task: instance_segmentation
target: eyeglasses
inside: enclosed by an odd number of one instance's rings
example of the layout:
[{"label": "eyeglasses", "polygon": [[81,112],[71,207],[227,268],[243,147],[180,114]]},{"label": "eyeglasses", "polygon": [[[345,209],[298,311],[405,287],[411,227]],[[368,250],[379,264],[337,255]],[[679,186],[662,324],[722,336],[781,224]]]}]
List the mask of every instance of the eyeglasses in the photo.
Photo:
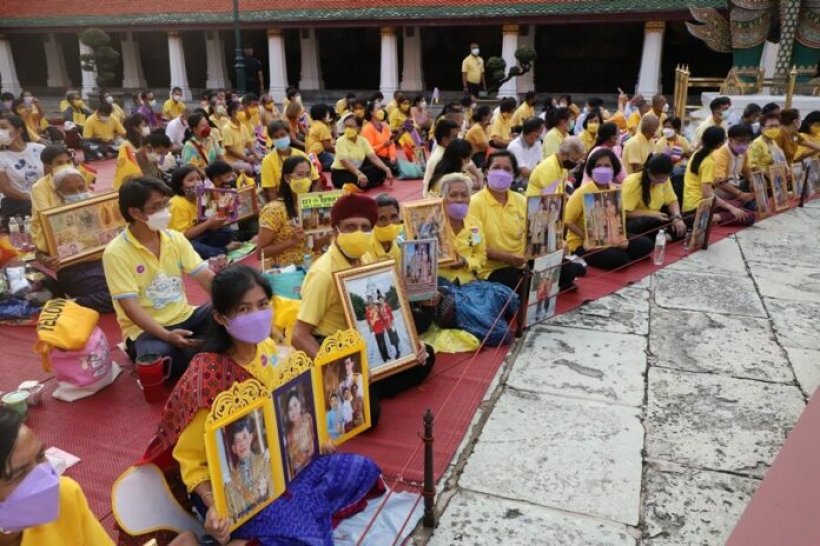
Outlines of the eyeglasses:
[{"label": "eyeglasses", "polygon": [[154,213],[162,211],[169,208],[170,200],[165,200],[148,209],[144,210],[143,212],[148,215],[154,214]]}]

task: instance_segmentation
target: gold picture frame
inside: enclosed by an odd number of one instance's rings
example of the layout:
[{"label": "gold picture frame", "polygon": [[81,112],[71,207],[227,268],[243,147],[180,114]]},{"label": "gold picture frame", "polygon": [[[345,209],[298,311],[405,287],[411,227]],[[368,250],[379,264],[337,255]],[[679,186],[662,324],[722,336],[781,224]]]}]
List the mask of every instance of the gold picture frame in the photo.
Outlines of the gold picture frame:
[{"label": "gold picture frame", "polygon": [[586,251],[617,246],[627,240],[625,214],[622,205],[621,189],[585,193],[583,197],[585,241],[583,246]]},{"label": "gold picture frame", "polygon": [[438,265],[449,265],[457,262],[455,247],[451,230],[446,229],[447,220],[442,199],[436,198],[406,202],[401,204],[401,210],[404,223],[404,229],[406,240],[428,239],[432,238],[438,240]]},{"label": "gold picture frame", "polygon": [[305,234],[316,234],[325,233],[331,231],[330,214],[331,208],[339,198],[343,195],[343,191],[328,191],[326,192],[314,192],[299,194],[296,201],[298,218],[303,230]]},{"label": "gold picture frame", "polygon": [[316,356],[315,365],[312,370],[313,376],[314,399],[316,403],[319,427],[319,437],[322,443],[330,441],[335,445],[339,445],[370,428],[371,424],[369,388],[370,379],[367,355],[367,348],[364,340],[356,329],[340,330],[324,340]]},{"label": "gold picture frame", "polygon": [[[281,456],[277,446],[278,432],[270,392],[255,378],[235,384],[228,390],[221,393],[215,398],[205,424],[205,448],[215,506],[218,514],[231,520],[230,531],[235,530],[258,513],[285,491]],[[251,470],[247,474],[238,470],[240,462]]]},{"label": "gold picture frame", "polygon": [[345,319],[348,327],[356,330],[363,339],[366,347],[370,372],[374,381],[391,375],[418,364],[416,360],[419,342],[408,300],[403,287],[396,263],[393,259],[372,264],[335,272],[334,277],[339,295],[344,307]]},{"label": "gold picture frame", "polygon": [[714,196],[709,198],[701,199],[697,204],[695,216],[692,227],[692,232],[690,237],[688,251],[702,250],[707,243],[712,219],[712,213],[714,200]]},{"label": "gold picture frame", "polygon": [[810,198],[820,193],[820,159],[816,158],[813,158],[808,161],[808,167],[807,165],[808,172],[806,180],[808,187],[806,190],[806,196]]},{"label": "gold picture frame", "polygon": [[537,196],[532,196],[527,199],[527,224],[525,248],[525,256],[530,260],[563,249],[563,210],[566,196],[562,194],[548,194]]},{"label": "gold picture frame", "polygon": [[776,164],[769,167],[769,178],[772,197],[775,211],[779,212],[789,209],[788,182],[786,164]]},{"label": "gold picture frame", "polygon": [[754,171],[751,176],[751,189],[755,196],[756,204],[756,212],[758,219],[766,218],[772,214],[772,206],[769,200],[767,189],[767,182],[765,174],[763,171]]},{"label": "gold picture frame", "polygon": [[126,228],[126,222],[119,211],[118,192],[107,192],[82,201],[63,205],[44,210],[38,213],[50,256],[59,258],[61,266],[70,265],[77,262],[101,256],[107,244]]},{"label": "gold picture frame", "polygon": [[796,161],[791,166],[792,189],[794,198],[798,199],[802,196],[808,171],[802,162]]},{"label": "gold picture frame", "polygon": [[257,195],[257,190],[255,186],[242,186],[237,191],[237,221],[242,221],[259,215],[259,201]]}]

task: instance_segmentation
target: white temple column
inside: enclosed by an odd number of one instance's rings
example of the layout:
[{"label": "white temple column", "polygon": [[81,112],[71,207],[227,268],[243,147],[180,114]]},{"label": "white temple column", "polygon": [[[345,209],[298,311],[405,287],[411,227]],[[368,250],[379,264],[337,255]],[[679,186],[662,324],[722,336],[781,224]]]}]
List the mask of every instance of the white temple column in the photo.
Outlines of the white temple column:
[{"label": "white temple column", "polygon": [[[762,53],[760,67],[763,69],[765,78],[772,78],[775,76],[776,64],[779,51],[779,44],[768,41],[766,41]],[[771,93],[772,89],[768,87],[764,87],[761,92],[765,94]]]},{"label": "white temple column", "polygon": [[299,88],[303,90],[318,90],[323,88],[318,49],[318,43],[313,29],[300,29],[300,36],[301,62],[301,71],[300,75]]},{"label": "white temple column", "polygon": [[141,60],[141,56],[138,43],[135,39],[132,32],[126,32],[125,37],[121,42],[123,70],[123,78],[122,87],[129,89],[145,89],[147,85]]},{"label": "white temple column", "polygon": [[399,88],[398,73],[398,60],[397,41],[394,28],[390,27],[384,27],[380,29],[381,39],[381,57],[380,80],[379,88],[382,94],[386,97],[392,97],[393,93]]},{"label": "white temple column", "polygon": [[[93,92],[96,86],[97,70],[91,71],[83,70],[81,65],[82,86],[81,84],[81,96],[88,99]],[[80,55],[88,55],[92,54],[92,49],[88,46],[79,41],[79,47]]]},{"label": "white temple column", "polygon": [[49,33],[44,44],[47,72],[47,87],[61,88],[63,90],[71,85],[68,75],[62,48],[57,42],[54,33]]},{"label": "white temple column", "polygon": [[[517,90],[518,95],[522,95],[529,91],[535,91],[535,85],[534,75],[535,71],[535,64],[534,62],[530,70],[530,71],[516,78]],[[535,25],[528,25],[526,35],[522,34],[518,36],[518,47],[529,47],[534,48],[535,42]]]},{"label": "white temple column", "polygon": [[168,34],[168,40],[170,71],[170,88],[179,87],[182,91],[184,100],[191,100],[191,92],[188,83],[184,52],[182,39],[178,32],[171,30]]},{"label": "white temple column", "polygon": [[10,42],[4,35],[0,35],[0,89],[3,92],[9,92],[17,96],[21,93],[22,89],[17,75]]},{"label": "white temple column", "polygon": [[206,88],[215,90],[230,88],[229,80],[224,50],[224,44],[218,30],[206,31],[205,35],[206,43]]},{"label": "white temple column", "polygon": [[284,100],[285,96],[285,91],[288,86],[287,70],[284,38],[280,29],[269,29],[267,33],[268,39],[269,61],[269,92],[275,101],[280,102]]},{"label": "white temple column", "polygon": [[424,90],[422,63],[420,27],[405,27],[403,39],[403,67],[401,83],[401,89],[404,91],[420,91]]},{"label": "white temple column", "polygon": [[[519,27],[515,24],[505,24],[502,28],[502,57],[506,63],[506,67],[505,72],[508,73],[510,68],[516,65],[515,52],[518,47],[518,39]],[[500,87],[498,93],[499,97],[511,96],[515,96],[517,91],[517,85],[516,78],[512,78]]]},{"label": "white temple column", "polygon": [[640,69],[636,93],[641,94],[648,99],[652,96],[660,92],[661,86],[661,68],[663,37],[666,24],[662,21],[650,21],[645,24],[645,30]]}]

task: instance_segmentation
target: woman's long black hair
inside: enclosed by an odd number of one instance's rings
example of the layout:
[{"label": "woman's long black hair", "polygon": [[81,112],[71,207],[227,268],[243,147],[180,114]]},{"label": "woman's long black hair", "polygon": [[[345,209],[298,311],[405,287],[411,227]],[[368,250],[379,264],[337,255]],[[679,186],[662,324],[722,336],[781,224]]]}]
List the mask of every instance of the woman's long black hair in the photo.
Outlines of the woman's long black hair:
[{"label": "woman's long black hair", "polygon": [[673,164],[671,158],[665,154],[650,154],[641,173],[641,190],[643,203],[648,209],[651,199],[651,186],[650,173],[656,175],[663,175],[670,176],[673,170]]},{"label": "woman's long black hair", "polygon": [[436,166],[428,184],[428,192],[432,190],[440,179],[444,175],[463,171],[464,161],[472,156],[472,147],[470,143],[463,139],[455,139],[448,144],[440,161]]},{"label": "woman's long black hair", "polygon": [[726,141],[726,131],[721,127],[717,126],[713,126],[706,129],[702,136],[702,148],[693,155],[690,162],[690,166],[691,172],[697,174],[704,159],[710,155],[715,150],[721,146]]},{"label": "woman's long black hair", "polygon": [[173,171],[171,179],[170,186],[174,195],[185,196],[183,181],[191,172],[198,171],[203,181],[205,178],[204,174],[197,167],[190,165],[184,165],[177,168]]},{"label": "woman's long black hair", "polygon": [[[261,286],[268,299],[272,298],[272,289],[269,283],[260,272],[246,265],[235,264],[225,268],[213,277],[211,292],[213,311],[224,316],[230,315],[237,309],[246,293],[255,286]],[[224,327],[218,323],[212,318],[208,334],[202,347],[202,352],[225,354],[230,350],[234,343],[233,339]]]},{"label": "woman's long black hair", "polygon": [[15,411],[5,406],[0,406],[0,478],[7,481],[10,479],[9,467],[11,455],[13,451],[23,422],[19,414]]},{"label": "woman's long black hair", "polygon": [[600,125],[597,136],[594,146],[596,148],[603,145],[606,142],[610,140],[613,136],[617,136],[619,132],[617,125],[613,122],[605,122]]},{"label": "woman's long black hair", "polygon": [[21,136],[23,141],[27,143],[31,142],[30,136],[27,128],[23,119],[19,115],[13,114],[6,114],[1,118],[8,121],[13,127],[21,132]]},{"label": "woman's long black hair", "polygon": [[285,175],[291,175],[297,166],[304,162],[310,164],[309,160],[303,156],[293,155],[283,162],[282,171],[282,177],[280,181],[280,188],[284,188],[285,191],[278,192],[282,198],[285,205],[288,217],[292,219],[297,218],[298,214],[295,197],[290,185],[285,179]]},{"label": "woman's long black hair", "polygon": [[820,123],[820,111],[816,110],[806,115],[806,116],[803,120],[799,129],[799,132],[803,134],[811,134],[811,125],[815,123]]}]

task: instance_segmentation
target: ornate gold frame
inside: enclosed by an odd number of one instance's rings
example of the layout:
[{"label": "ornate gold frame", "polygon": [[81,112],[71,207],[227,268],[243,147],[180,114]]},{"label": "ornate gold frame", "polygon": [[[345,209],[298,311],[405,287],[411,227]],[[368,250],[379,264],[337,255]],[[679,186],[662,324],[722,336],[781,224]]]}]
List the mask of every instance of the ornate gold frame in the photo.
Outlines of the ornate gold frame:
[{"label": "ornate gold frame", "polygon": [[440,209],[440,216],[442,223],[437,233],[438,247],[438,265],[448,265],[456,263],[457,259],[452,231],[446,228],[447,217],[444,209],[443,200],[439,198],[406,202],[401,204],[401,210],[406,240],[415,240],[419,238],[410,219],[410,215],[411,211],[432,207],[436,207]]}]

